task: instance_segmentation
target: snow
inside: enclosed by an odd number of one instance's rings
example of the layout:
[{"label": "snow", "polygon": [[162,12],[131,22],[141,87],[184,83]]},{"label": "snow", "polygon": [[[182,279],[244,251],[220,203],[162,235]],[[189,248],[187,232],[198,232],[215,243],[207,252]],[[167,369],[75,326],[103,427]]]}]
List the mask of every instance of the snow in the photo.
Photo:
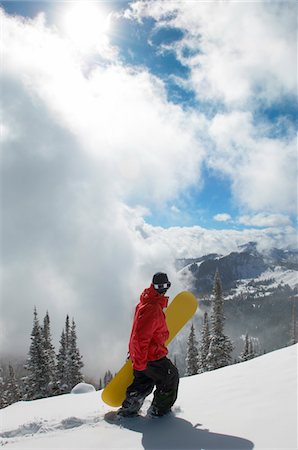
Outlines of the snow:
[{"label": "snow", "polygon": [[258,277],[255,281],[262,281],[270,279],[274,279],[274,283],[270,286],[273,287],[278,287],[279,284],[289,285],[292,289],[298,286],[298,274],[296,270],[286,270],[281,267],[278,266],[273,269],[275,270],[269,269]]},{"label": "snow", "polygon": [[84,383],[79,383],[72,389],[71,393],[74,394],[84,394],[90,392],[94,392],[95,390],[94,386],[90,384]]},{"label": "snow", "polygon": [[[281,286],[288,285],[292,289],[298,286],[298,272],[295,270],[287,270],[278,266],[273,269],[268,269],[260,275],[258,277],[239,280],[237,287],[232,290],[232,294],[225,296],[226,300],[235,297],[233,296],[245,295],[249,294],[254,296],[255,298],[267,296],[271,295],[274,290]],[[256,283],[260,285],[256,286]],[[249,283],[253,282],[253,284]]]},{"label": "snow", "polygon": [[[127,419],[120,425],[106,423],[103,415],[112,409],[102,402],[100,392],[89,392],[82,395],[65,394],[57,397],[26,402],[19,402],[0,411],[1,437],[0,445],[10,449],[124,449],[219,450],[253,449],[258,450],[297,450],[297,344],[265,355],[243,363],[227,367],[210,372],[181,379],[178,398],[174,408],[174,414],[160,419],[149,419],[145,417]],[[144,414],[151,401],[149,397],[141,410]]]}]

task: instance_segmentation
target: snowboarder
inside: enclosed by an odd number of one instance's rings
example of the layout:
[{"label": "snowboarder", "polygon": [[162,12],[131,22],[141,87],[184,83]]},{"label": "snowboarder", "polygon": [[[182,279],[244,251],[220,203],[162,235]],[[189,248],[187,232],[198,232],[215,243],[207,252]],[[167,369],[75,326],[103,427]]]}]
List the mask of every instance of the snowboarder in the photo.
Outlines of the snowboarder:
[{"label": "snowboarder", "polygon": [[171,285],[166,274],[158,271],[153,277],[150,287],[144,290],[140,297],[140,302],[136,307],[129,344],[129,353],[132,360],[134,377],[134,381],[127,389],[125,399],[117,413],[119,416],[128,417],[137,415],[145,399],[153,390],[156,386],[152,403],[147,413],[148,415],[156,417],[163,416],[169,412],[177,397],[179,378],[178,370],[170,360],[166,357],[168,350],[165,345],[169,335],[164,313],[163,308],[167,307],[168,299],[165,294]]}]

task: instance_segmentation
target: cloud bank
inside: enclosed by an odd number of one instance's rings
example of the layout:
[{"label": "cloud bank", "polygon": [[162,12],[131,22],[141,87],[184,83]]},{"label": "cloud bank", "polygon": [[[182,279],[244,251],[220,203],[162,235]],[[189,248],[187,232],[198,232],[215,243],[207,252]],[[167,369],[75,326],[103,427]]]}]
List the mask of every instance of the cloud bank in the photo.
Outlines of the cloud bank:
[{"label": "cloud bank", "polygon": [[[289,2],[219,2],[215,1],[199,2],[195,5],[190,2],[136,1],[126,10],[126,17],[132,20],[142,20],[150,17],[156,21],[156,31],[163,29],[178,29],[183,31],[183,38],[177,42],[161,44],[161,50],[174,53],[177,58],[190,72],[188,79],[180,79],[180,85],[193,91],[198,100],[198,109],[204,108],[204,101],[212,111],[207,124],[208,150],[205,161],[208,167],[230,180],[234,199],[238,206],[252,213],[259,212],[293,214],[297,211],[296,168],[297,163],[296,146],[296,134],[294,124],[285,113],[273,120],[271,108],[283,109],[285,104],[295,101],[297,89],[296,4]],[[267,110],[267,117],[263,113]]]},{"label": "cloud bank", "polygon": [[[3,126],[5,130],[2,146],[3,218],[3,281],[2,348],[7,351],[16,345],[21,353],[30,342],[24,342],[24,336],[29,336],[34,304],[42,315],[49,308],[56,337],[67,312],[75,316],[77,323],[86,363],[104,371],[105,360],[119,357],[118,346],[125,353],[131,315],[141,289],[149,284],[154,271],[161,270],[174,271],[170,251],[164,246],[147,246],[131,224],[132,211],[124,205],[127,199],[146,204],[161,203],[176,196],[179,192],[199,178],[203,151],[200,144],[195,138],[198,121],[184,114],[181,108],[167,103],[163,85],[146,70],[126,68],[116,61],[108,61],[100,66],[91,64],[90,54],[83,55],[74,48],[52,28],[46,26],[42,15],[31,21],[9,16],[2,13],[5,41],[3,56],[4,64],[1,81],[3,92]],[[94,350],[91,354],[84,354],[88,343],[92,343]],[[99,355],[105,355],[101,363]]]}]

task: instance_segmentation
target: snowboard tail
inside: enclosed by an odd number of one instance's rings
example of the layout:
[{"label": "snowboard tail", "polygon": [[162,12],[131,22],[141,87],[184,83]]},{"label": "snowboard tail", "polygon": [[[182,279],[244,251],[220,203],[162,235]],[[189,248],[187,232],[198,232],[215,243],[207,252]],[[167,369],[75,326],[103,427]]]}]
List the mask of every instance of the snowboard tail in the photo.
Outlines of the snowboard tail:
[{"label": "snowboard tail", "polygon": [[[165,344],[168,345],[176,335],[190,319],[196,311],[198,304],[196,297],[191,293],[187,291],[184,291],[175,296],[175,297],[169,305],[165,312],[166,320],[169,331],[169,337]],[[124,401],[127,387],[133,382],[133,368],[131,359],[128,360],[117,373],[104,389],[102,393],[102,400],[107,404],[114,407],[119,407],[122,403]]]}]

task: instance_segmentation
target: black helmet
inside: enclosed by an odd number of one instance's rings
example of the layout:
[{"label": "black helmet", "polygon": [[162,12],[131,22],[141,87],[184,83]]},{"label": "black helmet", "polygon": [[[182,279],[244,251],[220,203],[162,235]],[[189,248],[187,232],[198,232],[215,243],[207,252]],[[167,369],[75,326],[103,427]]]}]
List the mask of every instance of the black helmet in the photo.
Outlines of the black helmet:
[{"label": "black helmet", "polygon": [[152,284],[155,290],[161,294],[165,293],[169,288],[171,285],[171,284],[168,279],[167,274],[160,272],[157,273],[153,275]]}]

